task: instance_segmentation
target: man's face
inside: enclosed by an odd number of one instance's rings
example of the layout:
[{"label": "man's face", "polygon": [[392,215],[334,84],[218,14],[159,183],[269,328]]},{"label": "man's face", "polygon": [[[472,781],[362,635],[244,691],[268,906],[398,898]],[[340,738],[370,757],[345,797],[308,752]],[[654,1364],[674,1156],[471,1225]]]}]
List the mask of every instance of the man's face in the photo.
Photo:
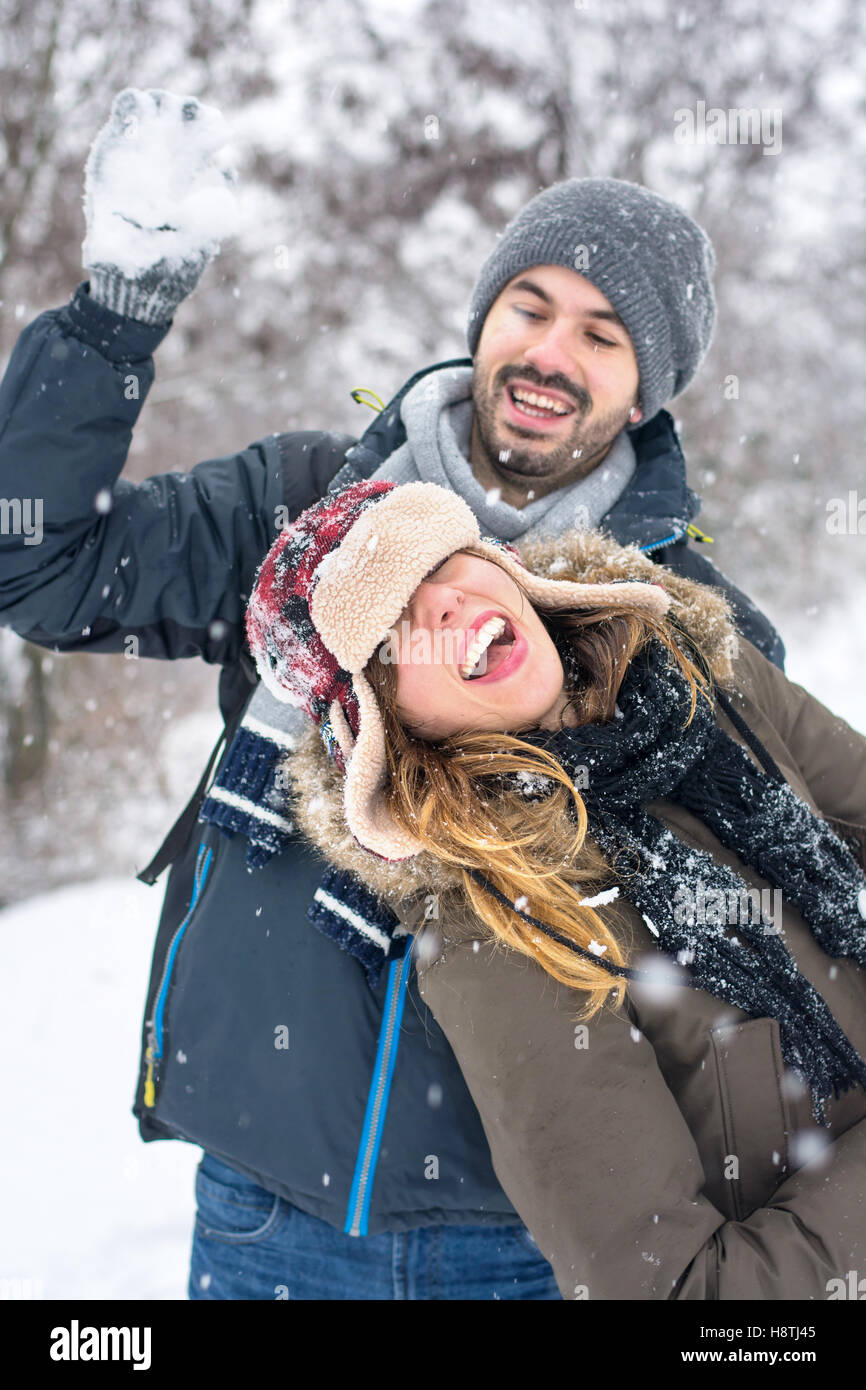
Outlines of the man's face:
[{"label": "man's face", "polygon": [[[642,418],[638,403],[639,372],[630,337],[605,296],[581,275],[562,266],[540,265],[518,273],[499,294],[486,318],[474,358],[473,389],[476,431],[491,468],[515,481],[544,480],[547,489],[562,486],[591,471],[620,430]],[[527,393],[543,399],[526,400]]]}]

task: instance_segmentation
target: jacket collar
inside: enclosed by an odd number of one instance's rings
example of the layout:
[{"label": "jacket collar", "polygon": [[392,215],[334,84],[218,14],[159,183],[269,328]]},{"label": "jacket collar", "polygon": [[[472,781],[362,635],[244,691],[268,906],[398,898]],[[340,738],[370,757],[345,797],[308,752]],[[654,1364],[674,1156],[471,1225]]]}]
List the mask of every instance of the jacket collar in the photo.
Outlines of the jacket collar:
[{"label": "jacket collar", "polygon": [[[683,538],[689,524],[700,512],[700,499],[687,485],[685,460],[671,414],[663,409],[630,433],[638,464],[626,490],[602,520],[601,527],[622,544],[633,544],[648,553]],[[369,477],[406,439],[406,430],[400,412],[403,397],[424,375],[447,368],[472,366],[472,357],[464,357],[438,362],[418,370],[399,389],[345,456],[364,477]]]}]

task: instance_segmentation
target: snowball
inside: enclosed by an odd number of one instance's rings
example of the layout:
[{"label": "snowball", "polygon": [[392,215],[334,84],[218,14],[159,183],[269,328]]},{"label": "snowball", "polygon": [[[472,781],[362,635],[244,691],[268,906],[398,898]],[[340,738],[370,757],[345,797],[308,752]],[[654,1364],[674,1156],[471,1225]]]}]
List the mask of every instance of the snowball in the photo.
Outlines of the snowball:
[{"label": "snowball", "polygon": [[[159,109],[148,93],[129,88],[130,96],[112,108],[112,117],[93,142],[85,170],[85,204],[88,230],[82,249],[84,266],[111,264],[132,279],[164,258],[170,263],[196,260],[203,248],[218,249],[220,239],[237,231],[238,209],[230,172],[213,157],[230,142],[231,134],[221,113],[215,108],[172,93],[162,92]],[[196,106],[195,119],[183,118],[183,107],[193,101]]]}]

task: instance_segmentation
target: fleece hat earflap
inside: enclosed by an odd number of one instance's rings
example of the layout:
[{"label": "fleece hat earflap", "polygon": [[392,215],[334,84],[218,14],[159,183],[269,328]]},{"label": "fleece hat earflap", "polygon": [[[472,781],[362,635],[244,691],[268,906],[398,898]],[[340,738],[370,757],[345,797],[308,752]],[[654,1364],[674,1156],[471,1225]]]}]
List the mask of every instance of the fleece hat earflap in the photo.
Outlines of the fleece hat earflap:
[{"label": "fleece hat earflap", "polygon": [[558,609],[630,604],[660,616],[668,610],[669,597],[659,585],[640,582],[589,584],[541,578],[528,571],[513,548],[481,533],[473,512],[458,494],[431,483],[396,484],[368,479],[320,499],[278,535],[258,570],[245,615],[248,645],[264,684],[276,698],[303,709],[320,727],[325,744],[345,777],[344,808],[347,825],[361,846],[392,862],[414,856],[424,847],[394,823],[383,794],[386,778],[385,736],[376,696],[363,669],[397,624],[418,587],[432,570],[456,551],[466,551],[499,563],[538,609]]},{"label": "fleece hat earflap", "polygon": [[712,285],[715,257],[708,235],[679,207],[638,184],[623,180],[584,178],[558,182],[535,197],[508,224],[481,269],[470,303],[467,337],[470,353],[474,356],[487,314],[505,285],[520,272],[539,265],[562,265],[588,279],[606,298],[626,325],[637,359],[642,420],[625,428],[637,429],[688,386],[709,347],[716,318]]}]

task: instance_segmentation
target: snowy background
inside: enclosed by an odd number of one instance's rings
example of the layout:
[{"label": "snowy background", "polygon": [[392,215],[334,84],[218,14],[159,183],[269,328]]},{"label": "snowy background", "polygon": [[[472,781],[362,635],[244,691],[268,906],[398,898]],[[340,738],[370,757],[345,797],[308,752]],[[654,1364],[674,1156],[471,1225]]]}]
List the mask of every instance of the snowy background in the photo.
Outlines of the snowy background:
[{"label": "snowy background", "polygon": [[[465,352],[465,315],[476,272],[505,222],[538,188],[572,174],[632,178],[683,204],[708,230],[716,247],[718,319],[713,346],[693,385],[673,406],[712,559],[771,615],[788,646],[788,674],[866,734],[866,534],[864,461],[864,188],[866,20],[855,0],[733,0],[722,8],[654,0],[318,0],[198,0],[181,10],[159,0],[145,8],[71,0],[0,1],[4,41],[0,54],[0,369],[26,323],[68,300],[81,278],[83,168],[89,147],[122,86],[163,87],[220,106],[235,134],[242,227],[175,318],[123,475],[133,481],[235,450],[277,429],[326,427],[360,433],[372,416],[349,399],[353,386],[370,386],[386,400],[418,366]],[[185,1298],[197,1149],[182,1143],[141,1144],[131,1112],[141,1016],[164,880],[152,890],[134,879],[191,793],[217,734],[216,671],[197,662],[135,663],[119,657],[57,656],[0,629],[0,729],[2,736],[0,879],[2,1095],[8,1137],[2,1153],[0,1280],[40,1279],[44,1297]],[[705,106],[779,111],[780,153],[754,145],[677,143],[674,112]],[[854,492],[854,525],[840,535],[827,527],[832,506]]]}]

